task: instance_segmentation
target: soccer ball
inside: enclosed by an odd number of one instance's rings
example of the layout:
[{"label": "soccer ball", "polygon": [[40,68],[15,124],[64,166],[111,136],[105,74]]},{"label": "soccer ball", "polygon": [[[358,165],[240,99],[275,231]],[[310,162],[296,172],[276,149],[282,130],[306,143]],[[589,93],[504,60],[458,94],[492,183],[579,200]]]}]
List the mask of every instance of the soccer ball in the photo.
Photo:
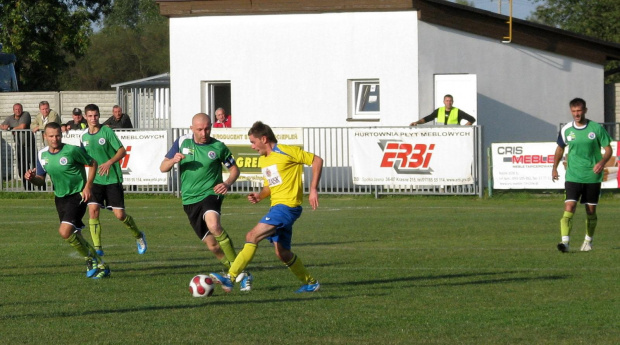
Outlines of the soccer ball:
[{"label": "soccer ball", "polygon": [[214,290],[213,281],[209,276],[205,275],[196,275],[191,279],[189,286],[189,290],[192,294],[193,297],[208,297],[212,295]]}]

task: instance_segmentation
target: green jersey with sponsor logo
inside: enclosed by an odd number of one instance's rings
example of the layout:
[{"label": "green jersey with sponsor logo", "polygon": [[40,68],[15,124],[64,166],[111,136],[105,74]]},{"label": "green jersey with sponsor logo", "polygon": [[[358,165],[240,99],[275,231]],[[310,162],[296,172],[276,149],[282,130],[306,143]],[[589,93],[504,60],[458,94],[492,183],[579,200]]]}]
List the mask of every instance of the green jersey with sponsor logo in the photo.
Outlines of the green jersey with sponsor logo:
[{"label": "green jersey with sponsor logo", "polygon": [[62,144],[60,151],[56,153],[49,152],[49,147],[45,147],[38,152],[37,163],[37,175],[42,176],[49,174],[54,186],[54,194],[58,197],[62,197],[81,192],[85,185],[87,176],[85,169],[85,165],[90,165],[93,159],[89,156],[83,148],[66,144]]},{"label": "green jersey with sponsor logo", "polygon": [[598,123],[588,120],[584,127],[577,127],[573,122],[569,123],[562,127],[558,136],[557,144],[564,149],[568,145],[566,181],[578,183],[600,183],[603,179],[603,173],[595,174],[593,168],[602,158],[601,148],[608,146],[611,142],[611,138],[605,129]]},{"label": "green jersey with sponsor logo", "polygon": [[172,159],[177,152],[182,154],[186,157],[180,161],[179,165],[181,176],[181,185],[182,201],[183,205],[195,204],[210,195],[216,195],[213,189],[216,185],[223,182],[222,173],[222,164],[229,168],[235,164],[234,157],[226,145],[213,137],[207,144],[199,144],[194,141],[192,132],[177,139],[168,152],[165,157]]},{"label": "green jersey with sponsor logo", "polygon": [[[87,129],[82,135],[81,142],[87,153],[100,165],[106,162],[113,157],[116,153],[123,145],[116,135],[113,130],[106,126],[102,126],[97,133],[91,134]],[[97,172],[94,183],[104,185],[123,183],[123,177],[119,161],[111,165],[108,175],[101,175]]]}]

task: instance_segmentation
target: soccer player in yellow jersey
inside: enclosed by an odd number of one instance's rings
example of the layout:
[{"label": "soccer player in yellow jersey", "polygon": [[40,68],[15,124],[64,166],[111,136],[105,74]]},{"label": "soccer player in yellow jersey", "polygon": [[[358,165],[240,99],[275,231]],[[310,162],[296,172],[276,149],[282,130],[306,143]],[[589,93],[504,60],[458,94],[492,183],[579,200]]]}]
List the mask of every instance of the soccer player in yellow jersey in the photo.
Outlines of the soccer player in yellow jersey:
[{"label": "soccer player in yellow jersey", "polygon": [[258,163],[264,178],[264,186],[259,193],[250,193],[247,200],[255,204],[271,195],[271,207],[269,211],[258,223],[255,227],[246,234],[246,243],[232,264],[228,275],[213,273],[209,275],[227,292],[232,291],[234,282],[240,281],[244,278],[242,272],[254,257],[259,242],[264,239],[268,239],[274,244],[275,254],[292,272],[304,284],[296,292],[314,292],[320,289],[320,284],[307,270],[298,256],[291,251],[292,226],[302,213],[302,199],[303,195],[302,174],[304,165],[312,165],[312,175],[309,196],[309,202],[314,211],[318,206],[318,195],[317,188],[321,177],[323,161],[319,156],[305,151],[298,147],[278,144],[275,135],[269,126],[259,121],[254,123],[248,133],[252,148],[258,152],[261,156]]}]

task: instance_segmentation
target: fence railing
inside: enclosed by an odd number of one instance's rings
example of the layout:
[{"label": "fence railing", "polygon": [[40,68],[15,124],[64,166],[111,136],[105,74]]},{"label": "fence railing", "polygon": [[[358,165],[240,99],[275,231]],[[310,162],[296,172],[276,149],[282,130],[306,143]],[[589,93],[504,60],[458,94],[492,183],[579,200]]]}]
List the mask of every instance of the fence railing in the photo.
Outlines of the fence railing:
[{"label": "fence railing", "polygon": [[[318,193],[327,194],[368,194],[377,196],[398,194],[411,195],[477,195],[482,197],[484,189],[482,179],[482,157],[481,128],[474,125],[474,162],[472,168],[473,184],[463,185],[426,186],[422,185],[408,186],[357,185],[353,183],[349,135],[353,128],[303,128],[303,148],[322,157],[324,161],[323,171]],[[1,190],[15,192],[34,192],[51,191],[52,187],[50,181],[44,188],[35,188],[22,180],[26,169],[36,167],[36,154],[44,145],[41,134],[34,134],[28,130],[1,132],[0,170],[2,171],[2,179]],[[180,197],[180,181],[178,168],[176,166],[168,174],[168,185],[125,185],[125,192],[130,193],[173,193]],[[232,187],[230,193],[247,193],[258,190],[260,186],[254,181],[237,181]],[[178,138],[187,133],[190,129],[170,129],[168,133],[167,148]],[[310,178],[305,178],[304,183],[304,192],[308,193]],[[311,167],[304,167],[305,176],[311,176]],[[153,169],[158,169],[161,161],[152,162]]]}]

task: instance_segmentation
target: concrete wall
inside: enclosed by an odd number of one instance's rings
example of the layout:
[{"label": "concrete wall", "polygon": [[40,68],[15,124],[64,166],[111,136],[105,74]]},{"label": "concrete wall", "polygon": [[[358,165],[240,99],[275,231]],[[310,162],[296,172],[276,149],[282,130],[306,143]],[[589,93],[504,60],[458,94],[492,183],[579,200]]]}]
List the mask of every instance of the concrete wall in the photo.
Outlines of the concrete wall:
[{"label": "concrete wall", "polygon": [[[483,148],[489,147],[492,142],[517,142],[556,141],[560,123],[565,123],[572,120],[568,104],[573,97],[582,97],[587,101],[588,118],[600,122],[604,122],[604,79],[602,66],[517,45],[513,43],[504,44],[497,40],[482,37],[443,27],[419,22],[420,44],[420,114],[429,114],[433,108],[433,75],[437,73],[469,73],[477,75],[478,85],[478,125],[483,125]],[[458,99],[454,105],[458,107]]]},{"label": "concrete wall", "polygon": [[99,105],[102,122],[112,115],[112,108],[116,103],[116,95],[115,91],[62,91],[60,92],[6,92],[0,93],[0,123],[8,116],[12,115],[12,108],[15,103],[21,103],[25,111],[29,111],[33,119],[39,112],[38,106],[40,101],[47,100],[50,104],[51,109],[59,113],[64,124],[72,119],[72,110],[77,107],[83,110],[85,105],[92,103]]},{"label": "concrete wall", "polygon": [[605,122],[618,122],[620,119],[620,83],[613,84],[605,84]]},{"label": "concrete wall", "polygon": [[[231,110],[234,126],[250,126],[255,120],[261,120],[273,126],[398,126],[410,123],[417,111],[418,76],[417,27],[416,11],[403,12],[383,12],[232,16],[208,16],[170,19],[172,127],[187,128],[192,116],[202,108],[201,81],[231,81]],[[381,90],[381,120],[377,122],[347,122],[347,79],[379,78]]]}]

